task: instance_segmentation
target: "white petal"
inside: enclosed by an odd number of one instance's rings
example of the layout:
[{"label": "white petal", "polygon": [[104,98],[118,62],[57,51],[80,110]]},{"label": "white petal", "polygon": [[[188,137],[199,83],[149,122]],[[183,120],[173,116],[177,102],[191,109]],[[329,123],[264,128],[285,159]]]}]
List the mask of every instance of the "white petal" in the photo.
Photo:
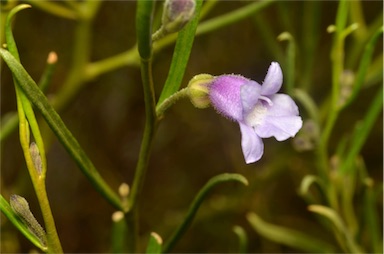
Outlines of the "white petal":
[{"label": "white petal", "polygon": [[302,120],[300,116],[276,116],[278,117],[271,116],[267,116],[264,120],[263,124],[254,128],[257,135],[263,138],[275,137],[278,141],[282,141],[295,136],[297,132],[301,129],[302,125]]},{"label": "white petal", "polygon": [[241,143],[244,157],[247,164],[249,164],[258,161],[262,157],[264,148],[263,144],[262,139],[258,136],[253,128],[243,123],[239,122],[242,138]]},{"label": "white petal", "polygon": [[282,71],[280,65],[276,62],[272,62],[269,68],[266,76],[262,85],[261,95],[271,95],[277,93],[280,89],[282,85],[283,80],[283,76]]}]

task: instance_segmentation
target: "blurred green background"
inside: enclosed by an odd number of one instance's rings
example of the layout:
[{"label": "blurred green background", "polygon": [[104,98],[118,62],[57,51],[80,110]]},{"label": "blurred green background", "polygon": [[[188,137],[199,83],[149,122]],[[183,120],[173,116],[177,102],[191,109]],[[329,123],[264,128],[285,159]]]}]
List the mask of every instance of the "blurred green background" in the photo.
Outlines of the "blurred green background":
[{"label": "blurred green background", "polygon": [[[238,241],[232,230],[233,225],[242,225],[249,234],[250,252],[293,252],[297,251],[262,238],[250,227],[244,216],[252,210],[267,221],[301,230],[331,242],[335,241],[330,233],[321,227],[313,214],[307,211],[307,205],[297,192],[301,179],[308,174],[315,174],[314,151],[299,152],[294,149],[291,140],[280,143],[273,139],[265,139],[265,154],[258,163],[245,165],[240,144],[240,134],[238,125],[218,115],[212,108],[201,110],[195,108],[185,99],[170,109],[157,132],[141,203],[140,230],[142,250],[146,244],[150,232],[155,231],[166,239],[180,222],[195,194],[213,176],[226,172],[243,174],[249,180],[250,186],[246,187],[234,183],[225,184],[216,189],[203,204],[191,228],[175,247],[174,252],[236,252]],[[330,52],[333,35],[326,32],[326,28],[334,23],[338,1],[277,1],[253,16],[210,33],[196,37],[182,87],[195,75],[205,72],[214,75],[234,73],[262,82],[271,61],[281,61],[285,73],[284,56],[287,42],[278,42],[279,49],[265,39],[268,33],[274,38],[284,31],[290,32],[296,40],[297,46],[295,87],[304,87],[318,105],[327,100],[331,87]],[[123,182],[131,183],[141,140],[144,123],[144,106],[139,68],[130,66],[117,69],[89,82],[75,97],[61,113],[62,118],[106,180],[116,189]],[[92,187],[57,140],[53,138],[48,154],[47,190],[59,235],[65,252],[106,252],[110,251],[111,214],[115,211]],[[18,13],[14,25],[14,33],[23,65],[34,79],[38,80],[45,66],[47,54],[52,50],[58,54],[59,60],[47,97],[58,91],[68,73],[74,37],[75,22],[51,15],[37,8],[32,8]],[[127,50],[135,44],[135,1],[104,1],[93,24],[91,60],[96,61]],[[14,193],[24,196],[38,220],[42,222],[38,205],[24,161],[16,130],[11,136],[1,143],[1,193],[7,198]],[[380,78],[361,91],[357,100],[340,117],[330,142],[332,153],[341,135],[350,132],[355,121],[362,118],[378,85],[383,85]],[[383,122],[382,115],[375,125],[362,152],[367,169],[375,182],[381,185],[383,176]],[[1,252],[28,252],[32,246],[1,214]],[[1,73],[1,117],[16,110],[15,93],[9,69],[2,62]],[[172,45],[156,54],[153,64],[153,74],[157,97],[165,81],[174,50]],[[383,2],[379,1],[361,1],[367,25],[382,19]],[[249,1],[221,1],[204,19],[206,20],[249,4]],[[318,31],[315,45],[306,45],[310,19]],[[374,56],[382,56],[382,37],[378,43]],[[345,47],[347,53],[354,41],[347,39]],[[361,197],[356,196],[356,207],[361,206]],[[309,78],[300,74],[308,67]],[[357,63],[352,62],[347,68],[356,69]],[[313,63],[308,62],[308,52],[312,53]],[[308,117],[299,103],[303,119]],[[382,215],[382,201],[377,208]],[[160,2],[156,10],[161,13]]]}]

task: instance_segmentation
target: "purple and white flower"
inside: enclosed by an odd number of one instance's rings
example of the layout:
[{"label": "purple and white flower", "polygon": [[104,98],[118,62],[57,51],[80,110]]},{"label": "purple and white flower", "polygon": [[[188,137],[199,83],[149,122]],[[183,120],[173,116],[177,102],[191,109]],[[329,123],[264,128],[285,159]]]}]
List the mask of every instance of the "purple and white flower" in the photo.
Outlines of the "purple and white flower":
[{"label": "purple and white flower", "polygon": [[219,113],[228,118],[239,123],[242,137],[241,142],[243,152],[246,163],[252,163],[258,161],[262,157],[264,149],[263,138],[275,137],[279,142],[295,136],[302,126],[302,120],[297,106],[290,96],[285,94],[277,93],[281,88],[283,80],[283,75],[279,63],[272,62],[262,85],[254,81],[239,75],[222,75],[213,78],[209,85],[209,95],[210,101],[213,106]]}]

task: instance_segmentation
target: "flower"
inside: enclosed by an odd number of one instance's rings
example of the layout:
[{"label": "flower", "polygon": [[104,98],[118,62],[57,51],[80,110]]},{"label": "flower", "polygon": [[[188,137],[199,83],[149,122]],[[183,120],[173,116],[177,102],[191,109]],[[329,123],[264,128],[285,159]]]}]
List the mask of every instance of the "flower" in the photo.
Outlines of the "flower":
[{"label": "flower", "polygon": [[290,96],[285,94],[277,93],[282,86],[283,76],[280,66],[277,62],[272,62],[262,85],[254,81],[239,75],[223,75],[215,77],[209,85],[209,98],[212,105],[219,113],[228,118],[239,123],[241,134],[241,144],[245,160],[247,164],[258,161],[262,157],[264,149],[263,138],[275,137],[279,142],[295,136],[302,126],[302,120],[297,106]]}]

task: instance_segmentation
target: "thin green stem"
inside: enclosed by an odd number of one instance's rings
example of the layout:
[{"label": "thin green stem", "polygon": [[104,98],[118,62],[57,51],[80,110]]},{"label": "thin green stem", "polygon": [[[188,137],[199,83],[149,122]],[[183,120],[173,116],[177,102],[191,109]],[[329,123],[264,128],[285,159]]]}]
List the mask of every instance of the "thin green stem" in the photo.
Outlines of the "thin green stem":
[{"label": "thin green stem", "polygon": [[74,42],[72,56],[71,68],[67,77],[56,97],[53,98],[52,104],[57,111],[60,111],[65,108],[74,97],[83,87],[87,83],[85,82],[86,74],[86,70],[90,57],[92,37],[92,24],[95,17],[100,6],[101,2],[93,0],[94,1],[86,1],[82,3],[82,8],[79,8],[77,14],[79,17],[76,24],[74,38]]},{"label": "thin green stem", "polygon": [[189,92],[188,87],[186,87],[173,94],[166,99],[160,104],[156,107],[156,113],[158,118],[160,119],[168,108],[169,108],[175,103],[179,100],[185,98],[189,96]]},{"label": "thin green stem", "polygon": [[103,74],[124,66],[129,66],[140,67],[140,57],[137,50],[137,46],[135,45],[130,49],[126,51],[111,57],[95,62],[87,64],[85,74],[84,80],[89,81]]},{"label": "thin green stem", "polygon": [[[55,224],[50,207],[46,191],[45,184],[45,179],[41,174],[40,176],[35,168],[31,156],[29,148],[29,133],[27,120],[24,112],[22,103],[20,97],[17,97],[19,117],[20,121],[19,123],[20,141],[29,173],[37,196],[42,213],[45,224],[46,231],[47,235],[48,253],[63,253],[60,241],[57,233]],[[21,93],[17,89],[17,93]]]},{"label": "thin green stem", "polygon": [[[47,242],[48,252],[55,253],[62,253],[61,244],[57,233],[55,224],[47,196],[45,185],[45,177],[47,166],[43,140],[30,102],[20,86],[21,82],[16,76],[14,72],[13,73],[16,94],[19,122],[19,131],[20,141],[29,173],[37,196],[44,220],[47,233]],[[15,62],[19,64],[20,60],[16,44],[13,35],[11,27],[11,21],[14,15],[19,11],[31,7],[28,5],[19,5],[12,10],[7,17],[5,31],[6,40],[10,54],[10,55],[14,57]],[[31,129],[39,150],[42,168],[40,173],[35,167],[29,150],[30,140],[29,125]]]},{"label": "thin green stem", "polygon": [[39,1],[28,0],[24,1],[27,2],[34,6],[51,14],[60,17],[70,19],[77,19],[77,16],[75,12],[57,3],[48,1]]},{"label": "thin green stem", "polygon": [[287,58],[285,65],[286,69],[287,69],[285,77],[286,81],[286,89],[288,94],[291,95],[293,94],[294,85],[295,77],[295,67],[296,49],[296,45],[295,40],[292,35],[288,32],[284,32],[278,36],[278,39],[282,41],[287,40],[288,41],[288,45],[286,51],[286,60]]},{"label": "thin green stem", "polygon": [[0,54],[11,70],[17,80],[20,87],[28,98],[35,106],[37,108],[60,141],[74,159],[82,171],[98,191],[115,207],[120,210],[125,210],[120,201],[120,199],[116,194],[101,177],[91,161],[87,156],[77,141],[66,127],[61,118],[49,103],[47,99],[20,63],[7,51],[0,48]]},{"label": "thin green stem", "polygon": [[191,224],[200,206],[205,199],[209,192],[216,186],[222,183],[233,181],[239,182],[247,186],[248,182],[244,176],[237,174],[232,174],[224,173],[226,174],[221,174],[214,177],[209,180],[201,189],[195,197],[191,204],[187,213],[183,221],[171,236],[169,240],[165,244],[163,248],[164,253],[171,251],[174,246],[186,231]]},{"label": "thin green stem", "polygon": [[319,41],[319,37],[321,33],[319,30],[321,18],[322,8],[323,3],[320,1],[303,1],[304,11],[303,15],[302,28],[303,33],[302,40],[302,55],[305,56],[300,59],[305,62],[301,65],[300,80],[297,80],[301,83],[301,87],[305,90],[307,90],[311,87],[312,81],[312,76],[314,68],[313,67],[315,62],[316,56],[316,49]]},{"label": "thin green stem", "polygon": [[379,114],[382,110],[383,100],[383,88],[381,87],[377,93],[371,104],[365,117],[362,122],[357,125],[351,144],[353,144],[349,152],[344,160],[340,170],[343,173],[349,173],[353,170],[355,161],[357,156],[362,148],[373,126],[376,121]]},{"label": "thin green stem", "polygon": [[248,250],[248,237],[246,232],[243,227],[236,225],[235,227],[234,225],[233,232],[237,235],[239,242],[238,254],[239,253],[248,253],[247,248]]},{"label": "thin green stem", "polygon": [[195,16],[179,33],[172,58],[172,62],[170,68],[168,72],[167,78],[161,93],[158,103],[161,103],[167,98],[178,91],[180,87],[182,81],[192,48],[194,40],[199,19],[199,15],[201,10],[202,4],[202,0],[196,1]]},{"label": "thin green stem", "polygon": [[152,20],[155,2],[142,0],[137,3],[136,20],[136,25],[138,52],[141,58],[141,74],[144,97],[145,109],[145,115],[146,117],[143,136],[131,190],[128,199],[127,228],[127,234],[129,238],[128,251],[131,252],[136,252],[136,246],[138,235],[138,224],[139,206],[138,208],[139,199],[144,183],[149,161],[151,148],[156,128],[156,120],[155,97],[152,73],[152,42],[151,38],[152,32]]},{"label": "thin green stem", "polygon": [[344,1],[340,1],[336,21],[336,30],[334,36],[333,44],[331,52],[332,72],[332,83],[331,104],[327,120],[324,127],[320,141],[319,148],[319,156],[321,172],[321,176],[327,178],[328,170],[328,144],[330,136],[339,114],[339,105],[338,107],[340,88],[340,76],[343,70],[344,50],[344,42],[345,36],[343,36],[343,33],[347,19],[348,5],[348,1],[342,0]]},{"label": "thin green stem", "polygon": [[156,128],[156,119],[155,100],[153,86],[152,76],[151,65],[149,61],[142,61],[142,78],[144,91],[144,95],[146,107],[146,120],[143,137],[136,169],[131,191],[129,197],[128,202],[129,206],[129,210],[134,209],[138,201],[140,193],[142,189],[149,160],[151,147]]},{"label": "thin green stem", "polygon": [[248,17],[266,7],[276,0],[263,0],[261,1],[255,2],[233,11],[227,14],[225,14],[201,23],[198,27],[196,33],[199,34],[203,34],[220,28],[236,22]]},{"label": "thin green stem", "polygon": [[[137,50],[137,45],[126,51],[110,57],[87,65],[84,80],[88,81],[97,77],[103,74],[125,66],[132,66],[136,67],[139,66],[139,61],[140,57]],[[266,7],[276,0],[265,0],[259,2],[250,4],[235,11],[205,21],[198,25],[195,36],[202,35],[234,23],[248,17]],[[166,36],[157,41],[153,45],[153,53],[159,52],[159,51],[175,42],[179,35],[175,33]]]}]

